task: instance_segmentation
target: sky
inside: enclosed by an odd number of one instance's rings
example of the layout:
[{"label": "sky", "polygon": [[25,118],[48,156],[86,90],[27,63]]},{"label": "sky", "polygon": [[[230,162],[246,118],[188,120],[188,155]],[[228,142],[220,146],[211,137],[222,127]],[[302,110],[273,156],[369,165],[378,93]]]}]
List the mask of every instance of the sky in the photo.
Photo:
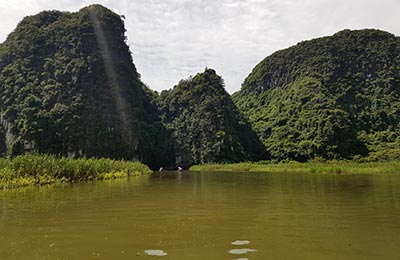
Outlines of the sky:
[{"label": "sky", "polygon": [[88,0],[0,0],[0,42],[4,41],[8,35],[25,16],[35,14],[43,10],[58,10],[74,12],[85,6],[96,3],[101,4],[121,15],[125,15],[125,24],[127,31],[128,43],[133,54],[133,60],[143,81],[154,90],[170,89],[181,80],[203,71],[206,67],[214,69],[223,77],[227,91],[232,93],[240,89],[242,83],[255,65],[275,51],[289,47],[301,41],[334,34],[342,29],[353,29],[376,28],[400,35],[400,19],[398,13],[400,9],[400,0],[197,0],[100,0],[96,1]]}]

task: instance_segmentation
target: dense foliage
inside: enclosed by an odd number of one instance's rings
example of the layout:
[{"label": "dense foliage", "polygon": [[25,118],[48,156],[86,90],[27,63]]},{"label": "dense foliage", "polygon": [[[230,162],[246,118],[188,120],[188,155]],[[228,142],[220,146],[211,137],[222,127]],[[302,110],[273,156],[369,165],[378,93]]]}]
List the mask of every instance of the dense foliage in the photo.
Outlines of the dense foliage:
[{"label": "dense foliage", "polygon": [[[268,159],[305,161],[314,158],[338,159],[345,158],[372,161],[400,159],[400,39],[388,33],[376,30],[342,31],[332,36],[304,42],[290,48],[276,52],[258,64],[244,82],[241,90],[233,95],[234,102],[225,90],[222,78],[211,69],[181,82],[171,90],[157,94],[143,84],[133,62],[129,48],[126,43],[124,24],[120,16],[99,5],[92,5],[74,13],[47,11],[23,19],[0,47],[0,155],[16,155],[31,151],[73,157],[105,157],[143,161],[153,168],[176,163],[183,165]],[[237,106],[249,121],[238,111]]]},{"label": "dense foliage", "polygon": [[124,23],[118,15],[99,5],[92,5],[74,13],[47,11],[23,19],[0,47],[0,108],[1,112],[0,127],[0,149],[3,154],[18,155],[29,149],[41,153],[49,153],[68,156],[89,156],[134,159],[139,159],[154,167],[168,161],[167,133],[160,120],[156,104],[151,100],[150,91],[141,81],[132,60],[130,50],[126,43]]},{"label": "dense foliage", "polygon": [[233,95],[234,101],[249,119],[273,159],[281,160],[286,158],[302,161],[317,157],[331,159],[359,157],[369,154],[369,160],[374,157],[378,160],[400,159],[400,39],[388,33],[377,30],[362,30],[356,31],[344,30],[332,36],[299,43],[290,48],[276,52],[257,65],[245,80],[240,91]]},{"label": "dense foliage", "polygon": [[240,114],[234,104],[229,95],[225,90],[222,78],[212,69],[206,69],[204,73],[200,73],[193,77],[186,80],[181,80],[178,85],[171,90],[162,92],[159,99],[159,105],[163,120],[171,131],[173,133],[176,162],[180,164],[195,164],[211,162],[236,162],[246,160],[256,160],[265,156],[263,147],[249,125]]}]

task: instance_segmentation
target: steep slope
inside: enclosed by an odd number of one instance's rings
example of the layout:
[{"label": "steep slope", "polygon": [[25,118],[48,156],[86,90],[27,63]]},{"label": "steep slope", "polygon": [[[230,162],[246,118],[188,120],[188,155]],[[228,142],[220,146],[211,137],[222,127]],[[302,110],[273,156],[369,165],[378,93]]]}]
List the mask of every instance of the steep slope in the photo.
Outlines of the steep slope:
[{"label": "steep slope", "polygon": [[391,34],[377,30],[363,30],[355,31],[345,30],[334,35],[300,43],[287,49],[276,52],[257,65],[245,80],[240,91],[234,94],[235,103],[247,116],[273,158],[280,159],[290,158],[302,161],[315,157],[334,158],[349,158],[355,155],[362,155],[383,149],[396,149],[400,147],[400,39]]},{"label": "steep slope", "polygon": [[92,5],[74,13],[47,11],[23,19],[0,47],[0,95],[1,125],[3,153],[12,154],[19,154],[29,150],[40,152],[74,156],[102,156],[116,158],[139,159],[155,167],[161,164],[166,152],[164,139],[166,132],[159,118],[156,105],[152,101],[133,63],[129,48],[125,42],[125,28],[120,16],[99,5]]},{"label": "steep slope", "polygon": [[235,162],[249,160],[256,160],[265,157],[265,153],[262,145],[248,123],[244,119],[239,113],[232,101],[230,95],[225,91],[222,78],[212,69],[206,69],[205,72],[199,74],[187,80],[183,80],[171,90],[162,92],[160,96],[160,110],[162,114],[162,118],[173,134],[175,145],[176,163],[189,165],[194,164],[214,162]]}]

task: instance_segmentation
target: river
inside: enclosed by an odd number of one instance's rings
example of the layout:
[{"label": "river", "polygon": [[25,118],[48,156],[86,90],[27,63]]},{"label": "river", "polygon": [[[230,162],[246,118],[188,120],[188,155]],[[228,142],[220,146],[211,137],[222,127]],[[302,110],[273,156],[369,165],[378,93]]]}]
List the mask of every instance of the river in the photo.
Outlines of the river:
[{"label": "river", "polygon": [[231,172],[165,172],[152,175],[105,181],[32,187],[0,191],[0,260],[37,259],[172,259],[176,260],[219,259],[331,260],[353,260],[400,259],[400,175],[354,175],[249,173]]}]

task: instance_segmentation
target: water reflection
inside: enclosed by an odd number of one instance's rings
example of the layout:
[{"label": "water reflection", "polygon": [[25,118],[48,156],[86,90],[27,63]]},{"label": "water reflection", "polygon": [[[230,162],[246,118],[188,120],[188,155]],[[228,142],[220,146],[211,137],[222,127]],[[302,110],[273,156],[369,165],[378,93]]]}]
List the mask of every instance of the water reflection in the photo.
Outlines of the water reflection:
[{"label": "water reflection", "polygon": [[164,171],[160,172],[158,171],[154,171],[150,176],[150,180],[153,181],[157,182],[160,180],[176,181],[176,182],[180,183],[183,181],[189,181],[193,178],[194,174],[188,171]]},{"label": "water reflection", "polygon": [[142,259],[151,257],[152,250],[177,260],[184,259],[230,259],[273,259],[277,260],[296,259],[327,259],[372,259],[398,260],[398,246],[400,242],[400,176],[291,174],[241,173],[224,173],[158,172],[150,176],[134,177],[128,180],[117,180],[56,186],[35,187],[0,192],[0,260],[23,259],[93,259],[94,255],[106,259]]}]

